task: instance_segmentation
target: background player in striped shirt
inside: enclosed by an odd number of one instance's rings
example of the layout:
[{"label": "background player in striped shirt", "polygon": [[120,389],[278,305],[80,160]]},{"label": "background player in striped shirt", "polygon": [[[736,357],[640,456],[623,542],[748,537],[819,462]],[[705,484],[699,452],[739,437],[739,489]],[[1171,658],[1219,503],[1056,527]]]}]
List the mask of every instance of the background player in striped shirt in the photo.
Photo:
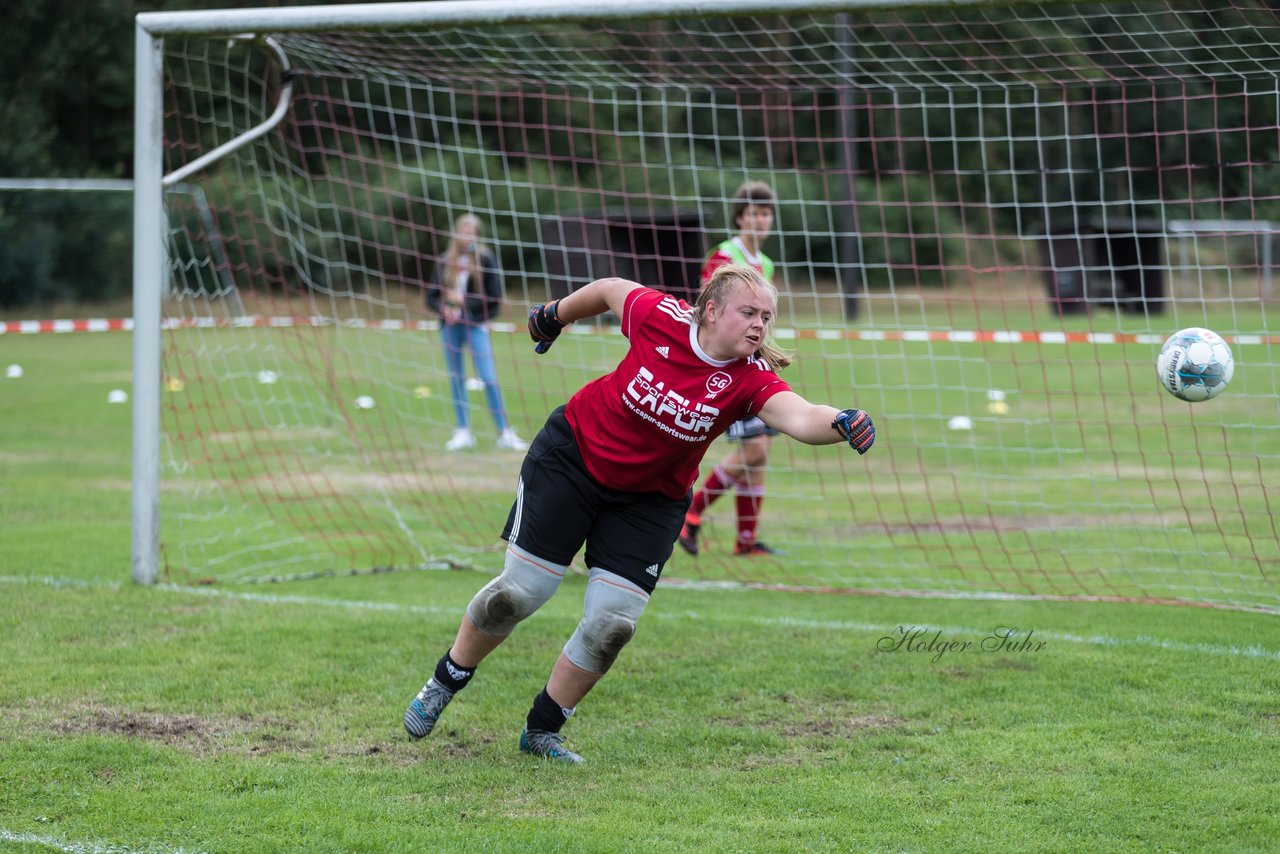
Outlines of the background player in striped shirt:
[{"label": "background player in striped shirt", "polygon": [[861,454],[871,447],[875,429],[865,412],[813,404],[791,390],[773,370],[791,360],[768,336],[776,311],[777,291],[753,268],[730,264],[716,271],[700,291],[696,306],[624,279],[600,279],[556,302],[532,309],[528,327],[540,353],[546,351],[567,323],[613,310],[630,345],[616,370],[587,384],[551,415],[532,443],[522,465],[515,499],[502,536],[509,542],[502,574],[483,587],[470,602],[454,641],[404,715],[404,726],[413,739],[429,735],[448,701],[471,680],[479,663],[555,593],[571,561],[584,546],[588,574],[583,617],[555,664],[544,689],[535,697],[519,741],[520,750],[557,761],[580,762],[582,757],[564,747],[560,728],[629,642],[679,534],[699,463],[712,441],[735,421],[753,415],[802,442],[818,445],[845,440]]}]

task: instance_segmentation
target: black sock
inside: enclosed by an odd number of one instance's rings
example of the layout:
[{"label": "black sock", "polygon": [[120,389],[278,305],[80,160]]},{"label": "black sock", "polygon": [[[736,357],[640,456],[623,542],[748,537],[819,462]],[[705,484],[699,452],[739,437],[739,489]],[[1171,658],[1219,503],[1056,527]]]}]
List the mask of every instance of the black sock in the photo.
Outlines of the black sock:
[{"label": "black sock", "polygon": [[436,683],[452,692],[457,692],[467,685],[474,673],[475,668],[463,668],[452,660],[448,652],[437,663],[433,678]]},{"label": "black sock", "polygon": [[565,709],[552,699],[544,688],[535,698],[527,719],[527,729],[531,731],[559,732],[567,719],[573,713],[573,709]]}]

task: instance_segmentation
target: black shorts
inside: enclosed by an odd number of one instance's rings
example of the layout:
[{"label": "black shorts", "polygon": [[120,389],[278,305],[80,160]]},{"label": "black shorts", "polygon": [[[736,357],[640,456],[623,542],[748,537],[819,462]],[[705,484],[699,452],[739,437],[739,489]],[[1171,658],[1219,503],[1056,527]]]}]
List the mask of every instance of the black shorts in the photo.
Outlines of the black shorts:
[{"label": "black shorts", "polygon": [[517,495],[501,537],[540,558],[567,566],[585,543],[587,567],[609,570],[652,593],[679,534],[691,495],[676,500],[658,492],[626,492],[602,486],[587,470],[563,406],[554,410],[533,440],[521,466]]},{"label": "black shorts", "polygon": [[730,441],[737,441],[758,436],[775,436],[780,432],[766,425],[759,417],[750,417],[732,423],[727,432],[727,436]]}]

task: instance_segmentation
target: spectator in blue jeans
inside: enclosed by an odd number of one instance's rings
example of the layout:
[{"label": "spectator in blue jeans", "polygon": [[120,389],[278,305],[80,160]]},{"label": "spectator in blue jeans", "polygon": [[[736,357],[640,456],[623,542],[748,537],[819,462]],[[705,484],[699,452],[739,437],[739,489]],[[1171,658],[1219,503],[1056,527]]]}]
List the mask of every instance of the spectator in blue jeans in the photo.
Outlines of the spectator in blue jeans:
[{"label": "spectator in blue jeans", "polygon": [[483,384],[487,403],[498,431],[497,448],[523,452],[528,446],[515,432],[508,422],[498,381],[490,333],[489,323],[500,311],[504,293],[501,271],[496,258],[484,244],[482,223],[475,215],[467,214],[455,221],[453,234],[426,291],[427,306],[441,318],[446,361],[457,428],[445,447],[449,451],[467,450],[476,447],[476,440],[470,429],[463,350],[470,349],[476,372]]}]

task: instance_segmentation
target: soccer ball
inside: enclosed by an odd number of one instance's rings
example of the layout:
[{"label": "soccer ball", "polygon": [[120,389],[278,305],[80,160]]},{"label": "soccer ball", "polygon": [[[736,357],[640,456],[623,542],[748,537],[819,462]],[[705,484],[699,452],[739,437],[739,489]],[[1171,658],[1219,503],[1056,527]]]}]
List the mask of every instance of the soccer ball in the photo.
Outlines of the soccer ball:
[{"label": "soccer ball", "polygon": [[1208,329],[1191,327],[1179,331],[1170,336],[1162,347],[1157,360],[1157,373],[1161,386],[1175,397],[1188,402],[1200,402],[1218,396],[1231,381],[1234,371],[1234,359],[1228,344],[1217,334]]}]

